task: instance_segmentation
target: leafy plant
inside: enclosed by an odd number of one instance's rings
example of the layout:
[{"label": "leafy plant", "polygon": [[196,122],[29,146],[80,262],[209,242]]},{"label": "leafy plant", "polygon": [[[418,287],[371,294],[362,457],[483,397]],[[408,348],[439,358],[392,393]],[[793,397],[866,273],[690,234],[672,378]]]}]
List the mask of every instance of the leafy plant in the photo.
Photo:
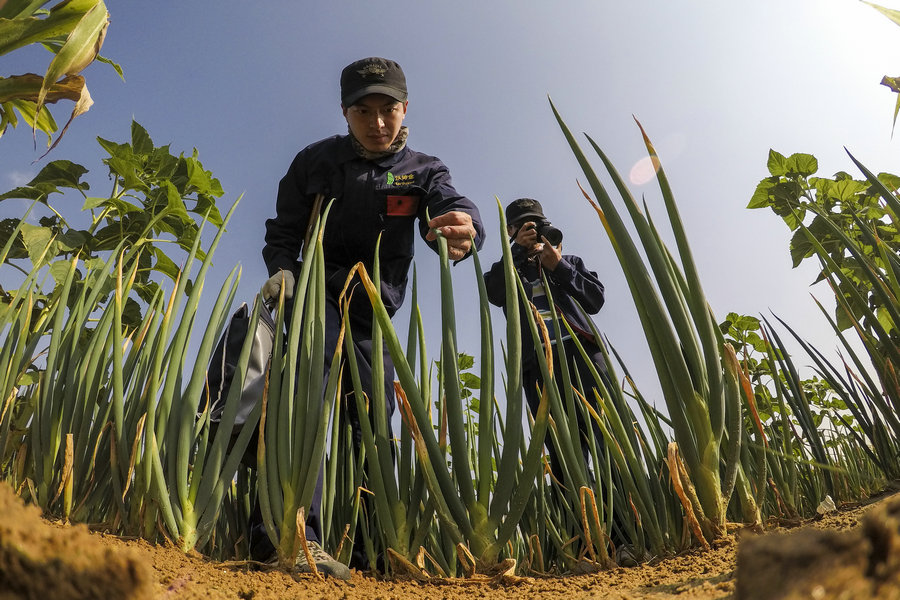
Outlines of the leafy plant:
[{"label": "leafy plant", "polygon": [[[798,153],[787,157],[770,149],[768,163],[769,176],[759,183],[747,208],[770,208],[781,217],[794,233],[790,242],[790,253],[795,267],[808,258],[814,257],[829,261],[833,267],[824,264],[816,281],[826,280],[829,268],[837,269],[841,276],[835,280],[835,294],[847,302],[849,311],[838,305],[835,317],[841,332],[858,322],[867,330],[886,324],[891,302],[880,293],[867,274],[867,264],[873,264],[878,271],[890,268],[890,256],[900,252],[900,233],[896,217],[883,199],[884,190],[900,188],[900,177],[885,173],[869,179],[855,180],[847,172],[839,172],[831,179],[814,176],[818,169],[818,162],[813,155]],[[900,334],[892,324],[887,331],[900,340]]]},{"label": "leafy plant", "polygon": [[[224,225],[215,200],[224,194],[219,181],[203,168],[196,150],[189,156],[172,154],[168,146],[156,147],[144,127],[133,121],[130,143],[120,143],[98,138],[99,143],[109,155],[103,159],[113,185],[108,196],[89,196],[90,186],[83,178],[89,172],[85,167],[66,160],[51,161],[27,184],[0,195],[0,201],[15,199],[31,200],[45,210],[36,224],[10,219],[0,220],[0,245],[11,244],[5,261],[23,273],[46,267],[54,282],[51,290],[34,289],[34,305],[39,308],[45,306],[48,299],[62,284],[71,258],[77,256],[87,264],[101,263],[116,248],[141,248],[136,258],[139,262],[132,287],[135,296],[127,298],[122,323],[133,330],[140,324],[142,313],[139,302],[148,304],[159,290],[158,275],[174,281],[179,273],[173,253],[164,249],[166,244],[176,245],[187,254],[201,233],[198,218],[218,228]],[[69,202],[68,194],[81,195],[83,212],[66,217],[68,211],[56,208],[55,196],[63,196]],[[84,272],[77,270],[72,284],[76,293],[84,281]],[[105,299],[113,288],[109,280],[103,289]],[[0,287],[0,305],[10,300]],[[204,253],[198,248],[198,258],[203,261]],[[86,213],[91,216],[85,224]]]},{"label": "leafy plant", "polygon": [[[47,10],[43,8],[50,0],[7,0],[0,4],[0,56],[31,44],[40,43],[54,55],[44,76],[31,73],[0,77],[0,137],[9,126],[16,127],[18,123],[17,113],[34,130],[40,130],[47,134],[49,151],[58,144],[72,120],[87,111],[93,103],[84,79],[79,73],[96,59],[111,63],[121,77],[122,73],[120,66],[98,56],[110,21],[104,0],[63,0]],[[44,105],[65,99],[76,102],[71,115],[58,138],[51,144],[51,135],[58,130],[56,122]]]}]

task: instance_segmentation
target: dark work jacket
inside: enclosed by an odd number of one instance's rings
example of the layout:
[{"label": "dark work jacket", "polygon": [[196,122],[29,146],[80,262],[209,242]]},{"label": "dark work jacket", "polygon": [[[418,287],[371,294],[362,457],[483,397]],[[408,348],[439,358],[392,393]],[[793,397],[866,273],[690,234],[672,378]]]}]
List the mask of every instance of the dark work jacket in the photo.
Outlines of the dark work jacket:
[{"label": "dark work jacket", "polygon": [[[262,252],[270,276],[284,269],[298,273],[298,259],[316,195],[324,194],[323,211],[333,197],[334,202],[328,215],[323,238],[328,293],[336,299],[344,285],[348,271],[358,262],[362,262],[371,277],[377,240],[381,234],[380,251],[381,296],[389,314],[393,315],[404,300],[409,267],[413,257],[415,224],[423,240],[428,232],[428,220],[446,212],[461,211],[470,214],[476,231],[475,246],[480,249],[485,236],[478,209],[472,202],[454,189],[448,169],[439,159],[405,147],[397,153],[378,160],[363,159],[356,154],[348,135],[330,137],[310,145],[298,153],[279,185],[275,218],[266,221],[265,247]],[[350,314],[371,322],[371,306],[363,289],[357,289],[353,296]],[[426,242],[436,251],[437,242]]]},{"label": "dark work jacket", "polygon": [[[604,302],[604,286],[599,280],[596,273],[587,269],[580,257],[573,255],[563,255],[555,270],[541,269],[537,261],[529,261],[523,246],[513,243],[513,260],[516,270],[523,282],[527,297],[531,300],[532,289],[530,284],[541,277],[541,272],[546,273],[549,286],[549,292],[558,311],[582,339],[594,343],[591,327],[587,319],[577,307],[575,301],[589,314],[597,314]],[[506,302],[503,261],[497,261],[484,276],[489,301],[496,306],[502,307],[505,315],[509,318]],[[523,365],[527,368],[534,368],[536,363],[535,349],[524,309],[520,302],[520,320],[522,324],[522,355]]]}]

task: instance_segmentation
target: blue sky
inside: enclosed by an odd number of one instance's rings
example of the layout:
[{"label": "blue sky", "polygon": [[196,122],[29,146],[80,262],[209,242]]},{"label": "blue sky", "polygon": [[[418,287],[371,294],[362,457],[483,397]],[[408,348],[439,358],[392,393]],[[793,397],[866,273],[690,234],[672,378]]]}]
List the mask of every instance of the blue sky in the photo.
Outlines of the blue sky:
[{"label": "blue sky", "polygon": [[[320,138],[347,130],[339,108],[338,81],[341,67],[363,56],[380,55],[399,61],[409,81],[409,146],[440,157],[449,167],[457,189],[480,205],[489,236],[481,258],[488,265],[499,257],[501,242],[495,196],[505,203],[523,195],[540,199],[553,223],[565,232],[564,252],[581,255],[607,285],[607,304],[594,320],[622,354],[642,387],[653,387],[654,376],[630,295],[599,221],[576,187],[582,175],[549,109],[549,94],[573,131],[590,133],[624,174],[646,155],[632,116],[639,118],[657,147],[677,199],[712,308],[721,320],[729,310],[756,315],[773,311],[828,353],[836,343],[809,295],[814,269],[791,270],[787,229],[772,212],[745,208],[759,180],[765,177],[768,150],[816,154],[823,177],[852,167],[843,146],[873,170],[898,172],[891,125],[895,96],[879,83],[883,75],[898,75],[900,29],[870,7],[856,0],[758,0],[750,3],[561,1],[557,2],[476,1],[371,3],[354,1],[314,2],[222,0],[218,2],[110,2],[111,22],[103,53],[124,67],[124,83],[107,65],[95,64],[84,71],[95,105],[74,123],[58,148],[40,162],[27,129],[10,130],[0,140],[0,191],[28,181],[50,159],[68,159],[88,167],[96,189],[104,190],[106,178],[96,137],[126,141],[132,117],[146,128],[157,145],[170,144],[175,153],[194,149],[224,187],[223,207],[245,194],[215,262],[212,282],[217,284],[237,262],[244,268],[239,297],[250,300],[267,276],[260,254],[265,219],[273,215],[276,186],[297,151]],[[425,291],[421,303],[425,318],[438,318],[436,258],[423,244],[418,247],[416,262]],[[0,75],[43,72],[50,56],[38,48],[3,56]],[[471,260],[455,268],[455,295],[461,306],[477,296]],[[461,311],[459,349],[476,354],[479,324]],[[652,182],[631,188],[662,219],[658,188]],[[21,214],[22,203],[2,202],[0,218]],[[63,122],[69,107],[59,106],[53,112]],[[498,309],[495,329],[504,322]],[[822,300],[828,290],[813,289]]]}]

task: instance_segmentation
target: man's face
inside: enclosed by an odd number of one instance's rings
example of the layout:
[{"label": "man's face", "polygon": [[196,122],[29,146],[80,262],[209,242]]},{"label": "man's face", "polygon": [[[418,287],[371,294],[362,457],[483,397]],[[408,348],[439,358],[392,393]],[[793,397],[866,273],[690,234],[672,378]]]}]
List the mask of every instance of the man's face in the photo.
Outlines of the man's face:
[{"label": "man's face", "polygon": [[389,96],[381,94],[372,94],[365,96],[350,107],[342,107],[344,115],[348,123],[351,132],[366,150],[373,152],[382,152],[387,150],[398,134],[405,116],[408,102],[400,102]]}]

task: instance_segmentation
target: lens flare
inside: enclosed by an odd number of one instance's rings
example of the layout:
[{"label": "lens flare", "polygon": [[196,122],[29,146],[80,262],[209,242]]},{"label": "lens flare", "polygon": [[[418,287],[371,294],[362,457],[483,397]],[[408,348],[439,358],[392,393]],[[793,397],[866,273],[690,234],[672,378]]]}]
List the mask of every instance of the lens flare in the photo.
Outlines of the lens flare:
[{"label": "lens flare", "polygon": [[629,179],[633,185],[642,185],[648,183],[655,175],[661,164],[657,158],[647,156],[636,162],[632,167],[629,174]]}]

